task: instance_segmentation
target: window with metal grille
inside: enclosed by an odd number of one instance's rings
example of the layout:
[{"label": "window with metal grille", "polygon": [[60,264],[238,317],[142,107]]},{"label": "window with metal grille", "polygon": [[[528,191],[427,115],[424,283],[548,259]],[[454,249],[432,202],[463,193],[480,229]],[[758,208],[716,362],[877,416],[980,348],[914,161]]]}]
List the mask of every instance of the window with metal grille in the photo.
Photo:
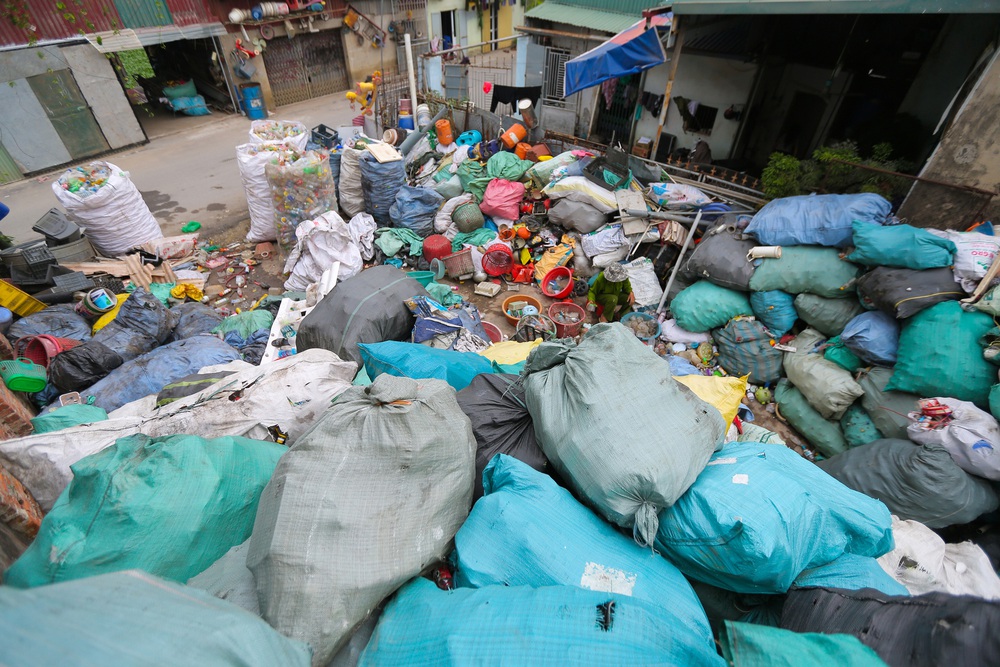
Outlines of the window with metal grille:
[{"label": "window with metal grille", "polygon": [[546,102],[560,106],[564,106],[564,94],[565,66],[570,57],[570,52],[566,50],[548,47],[546,53],[543,92],[543,97]]}]

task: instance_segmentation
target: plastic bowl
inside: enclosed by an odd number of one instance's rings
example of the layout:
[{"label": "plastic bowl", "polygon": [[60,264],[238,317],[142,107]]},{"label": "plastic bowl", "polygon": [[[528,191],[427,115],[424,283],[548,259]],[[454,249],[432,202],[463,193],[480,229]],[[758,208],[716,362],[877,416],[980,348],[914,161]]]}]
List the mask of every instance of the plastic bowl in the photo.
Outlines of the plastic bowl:
[{"label": "plastic bowl", "polygon": [[649,337],[644,337],[636,335],[639,339],[645,342],[650,342],[656,339],[661,334],[661,326],[655,317],[642,312],[631,312],[622,317],[621,322],[622,324],[627,326],[628,320],[637,318],[652,321],[657,324],[655,333]]},{"label": "plastic bowl", "polygon": [[503,339],[503,335],[500,329],[495,325],[489,322],[483,321],[482,325],[484,329],[493,343],[500,343]]},{"label": "plastic bowl", "polygon": [[431,271],[413,271],[408,273],[409,277],[419,282],[422,286],[427,287],[435,278],[435,272]]},{"label": "plastic bowl", "polygon": [[[569,296],[572,292],[574,288],[573,274],[572,270],[564,266],[559,266],[546,273],[541,283],[541,287],[543,294],[554,299],[563,299]],[[550,282],[561,278],[567,278],[567,284],[564,288],[557,292],[550,291],[549,286]]]},{"label": "plastic bowl", "polygon": [[516,316],[511,315],[508,309],[510,303],[521,301],[526,302],[526,304],[535,306],[540,314],[542,311],[541,303],[533,297],[526,295],[516,293],[503,300],[502,309],[506,319],[511,324],[516,326],[520,319],[520,315]]}]

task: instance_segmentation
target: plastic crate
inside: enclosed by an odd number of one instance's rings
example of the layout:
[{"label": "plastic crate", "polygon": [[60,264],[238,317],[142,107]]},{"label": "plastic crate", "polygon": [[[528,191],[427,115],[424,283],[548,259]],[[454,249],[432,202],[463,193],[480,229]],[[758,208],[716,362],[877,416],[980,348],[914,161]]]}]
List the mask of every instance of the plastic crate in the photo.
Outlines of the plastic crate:
[{"label": "plastic crate", "polygon": [[79,226],[68,219],[65,213],[56,208],[52,208],[38,220],[31,230],[43,235],[55,245],[68,243],[78,240],[82,234]]},{"label": "plastic crate", "polygon": [[475,271],[475,266],[472,257],[472,252],[470,248],[466,248],[441,259],[449,277],[455,279],[461,279],[473,275]]},{"label": "plastic crate", "polygon": [[45,244],[37,245],[25,248],[21,251],[21,255],[29,273],[36,277],[45,277],[50,266],[56,264],[56,259]]},{"label": "plastic crate", "polygon": [[34,313],[44,309],[46,305],[8,282],[0,280],[0,306],[4,306],[16,314],[23,317]]},{"label": "plastic crate", "polygon": [[311,141],[327,149],[331,149],[339,143],[339,135],[336,130],[323,124],[319,124],[311,130]]}]

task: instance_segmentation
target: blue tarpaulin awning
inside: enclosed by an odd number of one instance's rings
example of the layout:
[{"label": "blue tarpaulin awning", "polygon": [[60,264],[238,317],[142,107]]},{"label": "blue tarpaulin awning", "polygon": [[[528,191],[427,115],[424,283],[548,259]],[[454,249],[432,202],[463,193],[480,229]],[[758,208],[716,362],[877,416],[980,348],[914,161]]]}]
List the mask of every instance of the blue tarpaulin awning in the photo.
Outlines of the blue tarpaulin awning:
[{"label": "blue tarpaulin awning", "polygon": [[611,79],[637,73],[666,62],[666,54],[660,39],[659,31],[669,29],[673,15],[669,13],[650,17],[648,29],[644,18],[595,48],[568,61],[565,66],[564,97]]}]

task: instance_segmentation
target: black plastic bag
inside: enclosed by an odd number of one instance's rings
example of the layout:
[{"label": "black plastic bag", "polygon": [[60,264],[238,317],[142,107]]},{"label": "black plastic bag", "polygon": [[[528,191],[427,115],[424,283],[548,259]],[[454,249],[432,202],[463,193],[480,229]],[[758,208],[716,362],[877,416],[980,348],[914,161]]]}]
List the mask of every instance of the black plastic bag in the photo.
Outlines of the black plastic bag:
[{"label": "black plastic bag", "polygon": [[20,319],[12,324],[5,335],[12,343],[20,338],[38,335],[46,335],[83,341],[90,340],[92,324],[76,312],[73,304],[56,304],[48,307],[38,312]]},{"label": "black plastic bag", "polygon": [[533,424],[524,399],[524,389],[517,382],[519,376],[502,374],[480,374],[465,388],[458,392],[457,397],[460,407],[471,420],[477,443],[475,484],[473,500],[482,497],[484,492],[482,478],[485,467],[496,454],[507,454],[541,472],[548,472],[548,460],[536,442]]},{"label": "black plastic bag", "polygon": [[759,245],[755,240],[748,238],[744,239],[735,226],[732,215],[724,215],[718,224],[706,232],[685,265],[685,270],[688,274],[703,278],[720,286],[742,291],[749,291],[749,285],[755,266],[746,259],[748,251]]},{"label": "black plastic bag", "polygon": [[899,319],[908,318],[929,307],[944,301],[961,299],[967,296],[955,279],[951,267],[922,270],[915,270],[899,268],[879,267],[860,277],[857,282],[857,290],[862,304],[870,309],[878,309]]},{"label": "black plastic bag", "polygon": [[301,322],[296,340],[297,351],[320,347],[333,352],[342,359],[362,364],[358,343],[377,343],[392,340],[401,341],[409,339],[415,318],[403,301],[416,296],[430,297],[429,293],[416,281],[402,271],[391,266],[384,265],[371,268],[337,285]]},{"label": "black plastic bag", "polygon": [[140,287],[123,302],[116,318],[95,334],[92,340],[102,344],[118,353],[125,362],[142,355],[166,341],[174,328],[175,317],[156,297]]},{"label": "black plastic bag", "polygon": [[886,595],[872,589],[853,591],[835,589],[808,588],[790,591],[782,612],[781,627],[798,632],[843,633],[852,635],[874,650],[891,667],[938,667],[942,665],[1000,665],[1000,604],[981,598],[935,593],[909,597]]},{"label": "black plastic bag", "polygon": [[210,333],[223,319],[222,315],[212,308],[204,304],[195,302],[187,302],[175,306],[169,311],[175,319],[176,324],[170,336],[171,341],[180,340],[204,333]]},{"label": "black plastic bag", "polygon": [[48,367],[48,379],[51,384],[57,387],[63,392],[80,391],[89,387],[123,364],[124,360],[119,354],[102,343],[91,340],[81,345],[59,354],[53,358]]}]

